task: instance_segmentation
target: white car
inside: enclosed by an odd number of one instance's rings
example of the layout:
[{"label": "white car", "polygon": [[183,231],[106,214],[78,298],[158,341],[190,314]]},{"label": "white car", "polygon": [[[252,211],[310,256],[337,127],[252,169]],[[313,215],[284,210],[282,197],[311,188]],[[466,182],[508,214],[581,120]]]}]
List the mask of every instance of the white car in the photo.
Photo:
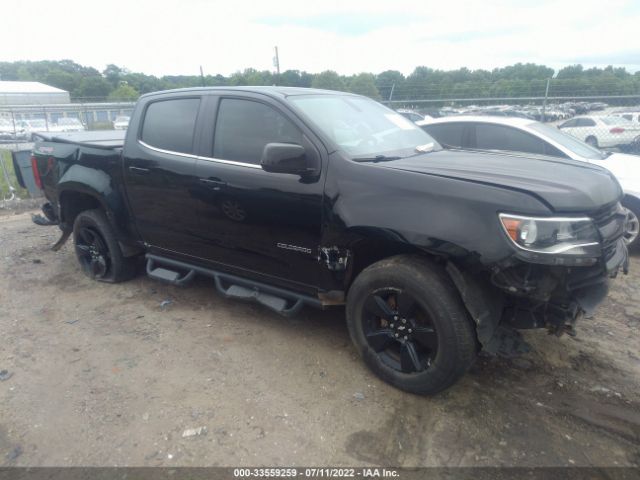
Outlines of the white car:
[{"label": "white car", "polygon": [[26,139],[30,141],[34,141],[37,133],[43,133],[47,132],[51,130],[53,126],[43,119],[31,119],[29,120],[23,120],[15,123],[25,132]]},{"label": "white car", "polygon": [[0,140],[9,140],[7,141],[16,140],[20,135],[21,131],[18,125],[14,125],[12,121],[0,118]]},{"label": "white car", "polygon": [[59,118],[56,126],[55,131],[68,132],[73,132],[84,131],[85,129],[84,125],[80,121],[78,118]]},{"label": "white car", "polygon": [[113,128],[116,130],[125,130],[127,129],[129,124],[130,118],[129,116],[117,116],[113,122]]},{"label": "white car", "polygon": [[640,125],[640,111],[623,111],[621,112],[614,112],[610,115],[619,117],[624,118],[635,123],[639,123]]},{"label": "white car", "polygon": [[415,123],[422,121],[431,119],[432,117],[428,115],[424,115],[417,112],[413,110],[405,109],[397,109],[396,112]]},{"label": "white car", "polygon": [[640,245],[640,156],[620,153],[603,152],[550,125],[522,118],[517,118],[482,116],[458,116],[440,118],[418,123],[422,128],[444,146],[459,148],[514,151],[572,159],[599,165],[607,169],[617,178],[624,192],[622,204],[627,210],[627,227],[625,239],[629,245]]},{"label": "white car", "polygon": [[609,115],[607,116],[578,116],[564,122],[558,126],[558,128],[571,135],[584,141],[592,146],[601,148],[624,147],[640,143],[640,125],[618,116]]}]

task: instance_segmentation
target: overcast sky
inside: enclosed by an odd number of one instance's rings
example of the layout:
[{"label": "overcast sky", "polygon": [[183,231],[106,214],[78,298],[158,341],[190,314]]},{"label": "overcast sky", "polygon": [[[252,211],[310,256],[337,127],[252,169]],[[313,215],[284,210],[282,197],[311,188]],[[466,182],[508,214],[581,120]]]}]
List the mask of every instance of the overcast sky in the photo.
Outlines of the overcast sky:
[{"label": "overcast sky", "polygon": [[272,70],[273,46],[279,45],[281,70],[294,69],[317,72],[329,69],[345,74],[396,69],[408,75],[418,64],[443,69],[463,67],[488,69],[520,62],[536,62],[556,68],[575,63],[591,66],[622,65],[631,71],[640,70],[640,0],[513,0],[509,1],[349,0],[334,1],[284,0],[249,1],[241,0],[215,1],[211,0],[149,1],[26,0],[5,5],[0,38],[0,60],[70,59],[102,70],[109,63],[150,74],[198,74],[201,64],[206,74],[229,74],[248,67]]}]

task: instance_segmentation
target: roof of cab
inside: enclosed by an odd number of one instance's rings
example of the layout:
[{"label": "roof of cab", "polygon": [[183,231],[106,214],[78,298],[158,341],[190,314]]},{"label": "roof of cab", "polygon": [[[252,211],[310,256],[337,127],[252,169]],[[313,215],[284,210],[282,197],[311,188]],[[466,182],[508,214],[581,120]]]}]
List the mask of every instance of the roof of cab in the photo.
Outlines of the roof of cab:
[{"label": "roof of cab", "polygon": [[187,93],[214,92],[218,91],[222,92],[227,91],[254,93],[258,93],[268,95],[274,97],[284,97],[300,95],[344,95],[357,96],[357,95],[347,92],[298,87],[272,86],[221,86],[219,87],[195,87],[158,91],[145,94],[140,98],[171,93]]}]

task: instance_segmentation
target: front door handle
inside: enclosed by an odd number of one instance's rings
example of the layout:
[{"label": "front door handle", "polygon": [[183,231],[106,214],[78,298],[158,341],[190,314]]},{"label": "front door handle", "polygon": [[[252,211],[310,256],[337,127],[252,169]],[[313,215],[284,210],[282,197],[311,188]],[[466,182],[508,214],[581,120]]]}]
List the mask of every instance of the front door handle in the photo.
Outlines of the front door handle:
[{"label": "front door handle", "polygon": [[150,169],[132,166],[129,166],[129,170],[133,173],[138,174],[148,174],[150,171]]},{"label": "front door handle", "polygon": [[226,182],[220,180],[208,178],[200,178],[199,181],[215,191],[219,191],[222,187],[226,186]]}]

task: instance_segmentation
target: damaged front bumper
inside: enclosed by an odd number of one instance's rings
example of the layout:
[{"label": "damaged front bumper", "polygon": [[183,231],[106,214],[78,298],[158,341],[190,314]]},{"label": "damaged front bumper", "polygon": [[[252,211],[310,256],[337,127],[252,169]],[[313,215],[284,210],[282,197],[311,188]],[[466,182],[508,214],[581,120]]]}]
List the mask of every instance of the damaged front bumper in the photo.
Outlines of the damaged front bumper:
[{"label": "damaged front bumper", "polygon": [[479,341],[485,352],[506,356],[511,356],[528,351],[528,347],[516,330],[522,329],[545,328],[551,333],[559,336],[565,333],[575,335],[574,325],[579,318],[592,316],[596,308],[607,296],[610,280],[621,271],[627,273],[629,261],[628,252],[624,241],[620,238],[603,251],[603,255],[595,265],[579,267],[553,266],[529,263],[513,258],[501,265],[494,266],[490,272],[473,273],[460,269],[451,263],[447,264],[447,271],[457,287],[468,310],[475,322]]},{"label": "damaged front bumper", "polygon": [[620,270],[627,274],[629,261],[627,248],[623,240],[619,239],[611,250],[603,256],[602,261],[591,267],[555,268],[544,269],[529,265],[521,269],[522,277],[501,272],[493,277],[494,283],[503,288],[507,287],[507,293],[521,293],[507,297],[506,306],[502,321],[518,329],[535,328],[548,328],[550,332],[559,335],[566,332],[572,334],[575,321],[581,316],[592,317],[597,306],[606,298],[609,287],[609,279],[616,277]]}]

